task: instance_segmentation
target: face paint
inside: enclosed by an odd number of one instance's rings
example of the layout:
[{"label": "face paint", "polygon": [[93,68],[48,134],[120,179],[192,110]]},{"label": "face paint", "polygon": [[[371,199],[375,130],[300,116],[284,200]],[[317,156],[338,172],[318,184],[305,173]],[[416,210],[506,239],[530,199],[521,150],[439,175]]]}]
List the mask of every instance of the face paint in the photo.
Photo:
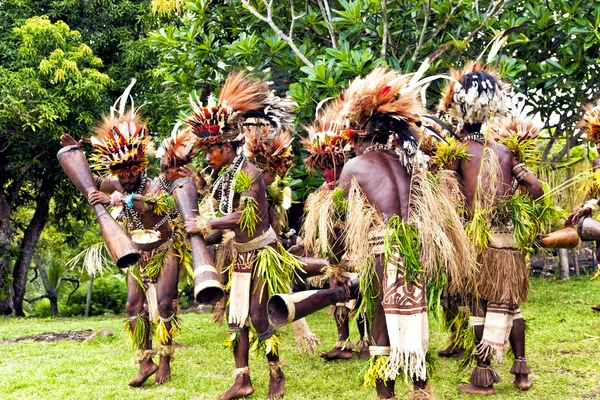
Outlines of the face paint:
[{"label": "face paint", "polygon": [[228,159],[225,155],[223,145],[212,145],[207,149],[206,154],[206,161],[212,169],[216,171],[220,170],[223,166],[227,165]]}]

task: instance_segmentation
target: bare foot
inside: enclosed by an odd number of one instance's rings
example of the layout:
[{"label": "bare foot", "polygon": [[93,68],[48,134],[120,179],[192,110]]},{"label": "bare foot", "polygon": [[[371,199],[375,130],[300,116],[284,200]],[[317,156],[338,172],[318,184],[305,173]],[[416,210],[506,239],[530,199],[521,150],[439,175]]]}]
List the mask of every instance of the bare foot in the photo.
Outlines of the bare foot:
[{"label": "bare foot", "polygon": [[471,384],[467,385],[462,385],[456,388],[460,392],[475,394],[486,395],[491,395],[495,393],[493,386],[485,387],[480,387]]},{"label": "bare foot", "polygon": [[173,341],[172,344],[175,348],[186,348],[187,346],[187,344],[184,344]]},{"label": "bare foot", "polygon": [[158,385],[162,384],[166,382],[171,379],[170,360],[170,356],[161,356],[158,369],[157,374],[155,378],[155,384]]},{"label": "bare foot", "polygon": [[370,351],[367,349],[359,351],[359,359],[363,361],[368,360],[370,357]]},{"label": "bare foot", "polygon": [[515,374],[515,379],[513,383],[516,387],[523,391],[528,390],[533,384],[533,380],[529,379],[527,375],[523,374],[517,374],[516,376]]},{"label": "bare foot", "polygon": [[158,366],[151,360],[147,361],[142,361],[140,364],[140,368],[136,377],[132,380],[128,382],[128,385],[134,387],[138,387],[142,385],[146,380],[158,370]]},{"label": "bare foot", "polygon": [[598,306],[594,306],[590,307],[592,308],[592,310],[596,311],[600,311],[600,305],[596,305]]},{"label": "bare foot", "polygon": [[250,376],[246,374],[236,376],[232,385],[225,393],[220,396],[213,399],[214,400],[226,400],[244,397],[250,395],[254,393],[254,389],[251,383]]},{"label": "bare foot", "polygon": [[455,343],[452,342],[447,348],[440,350],[437,351],[438,356],[443,357],[451,357],[455,355],[459,354],[459,351],[455,344]]},{"label": "bare foot", "polygon": [[350,349],[344,349],[344,350],[337,348],[333,348],[333,349],[327,352],[323,352],[319,355],[326,360],[347,359],[351,359],[353,355],[352,350]]},{"label": "bare foot", "polygon": [[276,376],[270,376],[269,391],[267,396],[267,400],[272,400],[280,398],[284,396],[284,387],[286,379],[281,369],[279,369]]}]

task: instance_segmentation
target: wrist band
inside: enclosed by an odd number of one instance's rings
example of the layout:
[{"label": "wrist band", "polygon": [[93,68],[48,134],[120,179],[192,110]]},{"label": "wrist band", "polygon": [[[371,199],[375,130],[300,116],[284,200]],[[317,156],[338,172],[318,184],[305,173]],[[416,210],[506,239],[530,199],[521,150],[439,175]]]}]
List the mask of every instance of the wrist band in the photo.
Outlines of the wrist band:
[{"label": "wrist band", "polygon": [[132,208],[133,206],[133,199],[134,195],[133,193],[128,196],[127,196],[123,199],[122,200],[124,203],[128,208]]}]

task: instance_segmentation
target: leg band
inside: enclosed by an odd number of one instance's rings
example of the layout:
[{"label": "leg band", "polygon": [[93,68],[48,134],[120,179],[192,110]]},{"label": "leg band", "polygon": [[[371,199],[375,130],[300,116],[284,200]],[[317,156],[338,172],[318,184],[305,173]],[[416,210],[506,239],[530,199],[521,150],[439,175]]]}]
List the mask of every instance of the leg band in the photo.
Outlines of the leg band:
[{"label": "leg band", "polygon": [[245,366],[245,367],[235,369],[233,375],[234,378],[241,375],[249,375],[249,366]]},{"label": "leg band", "polygon": [[490,387],[495,383],[500,382],[499,376],[491,366],[487,366],[479,367],[481,366],[476,366],[472,373],[469,381],[473,385],[479,387]]},{"label": "leg band", "polygon": [[258,338],[260,341],[264,341],[266,340],[275,334],[275,331],[273,326],[271,325],[270,324],[266,331],[263,332],[258,334]]},{"label": "leg band", "polygon": [[518,357],[520,358],[515,358],[513,365],[510,371],[510,373],[514,375],[521,374],[526,375],[531,373],[531,370],[529,369],[527,365],[526,358],[524,357]]}]

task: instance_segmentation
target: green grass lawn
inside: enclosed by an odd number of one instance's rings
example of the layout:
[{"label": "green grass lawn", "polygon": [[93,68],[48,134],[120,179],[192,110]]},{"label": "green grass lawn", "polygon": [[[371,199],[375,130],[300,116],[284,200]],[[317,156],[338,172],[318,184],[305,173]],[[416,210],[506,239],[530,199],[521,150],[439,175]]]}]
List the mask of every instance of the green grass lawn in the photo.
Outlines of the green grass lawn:
[{"label": "green grass lawn", "polygon": [[[122,319],[118,317],[73,318],[65,319],[19,319],[7,318],[0,320],[0,340],[44,332],[107,328],[115,332],[115,336],[99,338],[84,343],[65,341],[51,343],[31,341],[0,345],[0,399],[211,399],[229,387],[234,366],[232,354],[222,345],[227,329],[213,324],[210,315],[185,314],[181,316],[184,326],[178,342],[188,345],[176,353],[172,380],[163,386],[153,386],[153,377],[141,388],[135,389],[127,387],[127,380],[135,377],[136,367],[131,363],[132,353],[121,330]],[[600,314],[591,310],[589,306],[600,303],[600,285],[586,277],[563,282],[534,278],[529,303],[521,308],[529,323],[527,357],[535,384],[528,392],[519,392],[511,385],[512,377],[509,373],[512,362],[508,356],[497,369],[503,381],[496,386],[496,394],[492,399],[600,399]],[[285,363],[284,370],[287,376],[286,399],[376,399],[374,388],[362,389],[362,376],[366,363],[355,358],[350,361],[326,362],[316,355],[298,356],[291,331],[287,329],[283,333],[281,354]],[[431,381],[438,399],[467,399],[478,397],[456,393],[455,386],[468,381],[470,371],[460,371],[454,360],[438,359],[436,372]],[[323,342],[318,351],[331,349],[337,335],[332,321],[323,310],[307,319],[312,330]],[[255,392],[251,399],[266,399],[268,380],[265,357],[251,355],[250,366]],[[430,348],[436,350],[446,345],[447,335],[442,332],[436,320],[431,320]],[[396,386],[399,399],[407,396],[408,386],[399,381]],[[351,327],[351,339],[358,340],[356,325]]]}]

